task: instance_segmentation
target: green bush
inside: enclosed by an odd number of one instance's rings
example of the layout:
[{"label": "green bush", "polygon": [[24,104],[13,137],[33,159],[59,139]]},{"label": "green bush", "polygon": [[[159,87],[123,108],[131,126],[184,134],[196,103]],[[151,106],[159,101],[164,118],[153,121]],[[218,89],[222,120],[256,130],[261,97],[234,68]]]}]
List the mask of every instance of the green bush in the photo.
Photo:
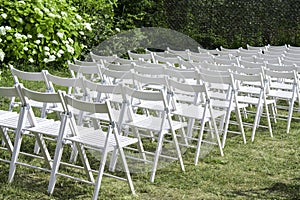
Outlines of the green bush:
[{"label": "green bush", "polygon": [[87,22],[87,15],[82,16],[77,13],[77,9],[64,0],[53,1],[49,0],[37,0],[17,1],[1,0],[0,9],[1,16],[0,17],[0,62],[2,62],[2,68],[10,64],[16,65],[20,68],[28,68],[32,66],[33,70],[40,70],[46,68],[60,68],[64,66],[67,60],[78,57],[81,53],[85,46],[83,42],[88,32],[92,31],[91,24]]}]

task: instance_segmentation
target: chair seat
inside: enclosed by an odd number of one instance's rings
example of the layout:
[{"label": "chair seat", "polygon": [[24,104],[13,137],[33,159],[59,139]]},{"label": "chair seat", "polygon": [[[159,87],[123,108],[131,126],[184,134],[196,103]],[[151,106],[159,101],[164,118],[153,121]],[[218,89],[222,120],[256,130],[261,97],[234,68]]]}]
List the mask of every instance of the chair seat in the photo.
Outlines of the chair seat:
[{"label": "chair seat", "polygon": [[[227,108],[229,107],[229,103],[231,103],[227,100],[221,100],[211,99],[211,105],[214,107],[223,108]],[[248,104],[244,103],[240,103],[238,104],[239,108],[244,108],[248,107]],[[235,107],[235,103],[233,101],[232,105],[232,109],[233,111]]]},{"label": "chair seat", "polygon": [[[198,119],[202,119],[204,111],[204,108],[200,106],[190,105],[182,109],[178,109],[175,111],[171,113],[177,115],[178,115],[189,118]],[[225,111],[218,110],[214,110],[213,108],[213,118],[216,118],[225,115]],[[208,110],[207,110],[205,118],[205,121],[209,121],[209,120],[211,116]]]},{"label": "chair seat", "polygon": [[18,116],[19,114],[15,112],[8,111],[2,110],[0,110],[0,119],[3,119],[8,118],[12,116]]},{"label": "chair seat", "polygon": [[[258,101],[259,99],[255,97],[243,96],[238,96],[237,98],[239,103],[240,102],[241,102],[249,104],[256,105],[258,104]],[[266,100],[267,102],[265,103],[270,104],[274,104],[275,102],[276,101],[272,99],[268,99]]]},{"label": "chair seat", "polygon": [[276,97],[286,99],[291,99],[293,94],[294,93],[290,91],[276,90],[270,90],[267,95],[272,97]]},{"label": "chair seat", "polygon": [[[106,136],[107,135],[100,130],[101,129],[95,130],[91,128],[81,128],[81,130],[79,130],[79,134],[80,135],[67,138],[66,139],[74,142],[78,142],[87,146],[93,147],[94,148],[103,149],[105,144]],[[137,138],[132,138],[124,136],[118,135],[118,138],[120,147],[124,147],[135,143],[138,141]],[[108,151],[112,151],[117,148],[117,144],[114,135],[111,135],[108,142]]]},{"label": "chair seat", "polygon": [[[0,126],[6,127],[9,128],[16,129],[18,125],[19,117],[18,113],[17,115],[13,115],[7,118],[0,118]],[[51,120],[43,118],[35,118],[37,123],[41,125],[41,124],[46,123],[53,122],[53,120]],[[27,130],[32,127],[32,126],[27,118],[25,125],[23,129],[26,130]]]},{"label": "chair seat", "polygon": [[[160,126],[162,122],[162,118],[150,116],[144,119],[140,119],[130,122],[126,122],[123,124],[130,126],[136,127],[140,129],[145,129],[156,132],[160,131]],[[176,130],[186,126],[187,125],[185,122],[181,122],[172,120],[172,126],[174,130]],[[166,119],[162,129],[163,130],[167,131],[171,129],[167,120]]]}]

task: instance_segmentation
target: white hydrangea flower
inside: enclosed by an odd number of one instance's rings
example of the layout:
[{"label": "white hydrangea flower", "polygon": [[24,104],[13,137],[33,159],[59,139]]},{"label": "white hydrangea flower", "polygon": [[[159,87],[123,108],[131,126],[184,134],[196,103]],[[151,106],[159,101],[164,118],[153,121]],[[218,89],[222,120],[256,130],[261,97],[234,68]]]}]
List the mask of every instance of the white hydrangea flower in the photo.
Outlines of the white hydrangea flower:
[{"label": "white hydrangea flower", "polygon": [[25,46],[23,49],[24,51],[28,51],[28,47]]},{"label": "white hydrangea flower", "polygon": [[2,13],[4,14],[1,14],[2,18],[6,19],[7,18],[7,14],[6,13]]},{"label": "white hydrangea flower", "polygon": [[52,13],[48,13],[48,16],[52,18],[55,18],[56,16],[56,15]]},{"label": "white hydrangea flower", "polygon": [[22,39],[27,39],[27,36],[25,35],[21,35]]},{"label": "white hydrangea flower", "polygon": [[73,39],[69,38],[68,37],[68,41],[72,44],[74,43]]},{"label": "white hydrangea flower", "polygon": [[79,20],[80,20],[81,22],[82,18],[79,14],[75,14],[75,17]]},{"label": "white hydrangea flower", "polygon": [[40,38],[44,38],[44,35],[40,33],[38,33],[37,37]]},{"label": "white hydrangea flower", "polygon": [[3,61],[5,56],[5,54],[1,48],[0,50],[0,61]]},{"label": "white hydrangea flower", "polygon": [[91,31],[92,30],[91,25],[90,23],[85,23],[83,24],[87,30]]},{"label": "white hydrangea flower", "polygon": [[58,45],[58,42],[55,40],[53,40],[52,43]]},{"label": "white hydrangea flower", "polygon": [[46,63],[50,62],[49,61],[48,58],[44,58],[43,62],[44,61]]},{"label": "white hydrangea flower", "polygon": [[62,55],[61,54],[57,52],[57,54],[56,54],[59,59]]},{"label": "white hydrangea flower", "polygon": [[62,39],[64,35],[64,33],[62,32],[57,32],[57,36]]},{"label": "white hydrangea flower", "polygon": [[0,35],[5,35],[6,34],[6,30],[5,27],[1,26],[0,29]]},{"label": "white hydrangea flower", "polygon": [[27,37],[27,38],[31,39],[29,38],[32,38],[32,35],[28,34]]},{"label": "white hydrangea flower", "polygon": [[10,26],[5,26],[5,29],[8,31],[12,29]]},{"label": "white hydrangea flower", "polygon": [[31,63],[35,62],[34,61],[33,58],[30,58],[28,61]]},{"label": "white hydrangea flower", "polygon": [[49,62],[55,61],[56,57],[55,55],[50,55],[48,61]]},{"label": "white hydrangea flower", "polygon": [[49,13],[50,11],[48,8],[44,7],[43,9],[45,13]]},{"label": "white hydrangea flower", "polygon": [[36,44],[40,44],[41,41],[40,40],[36,40],[35,42]]},{"label": "white hydrangea flower", "polygon": [[14,35],[16,38],[17,39],[22,39],[22,35],[19,33],[15,33]]},{"label": "white hydrangea flower", "polygon": [[68,15],[66,12],[62,11],[61,13],[62,17],[67,17]]},{"label": "white hydrangea flower", "polygon": [[67,44],[66,47],[67,47],[67,51],[72,54],[74,54],[74,48],[71,46]]},{"label": "white hydrangea flower", "polygon": [[50,51],[50,48],[48,46],[44,46],[44,50],[46,51]]},{"label": "white hydrangea flower", "polygon": [[45,56],[50,56],[50,52],[46,51],[44,53]]},{"label": "white hydrangea flower", "polygon": [[65,43],[63,44],[69,44],[69,42],[70,41],[66,40],[61,42]]},{"label": "white hydrangea flower", "polygon": [[64,54],[64,52],[61,48],[58,52],[60,54]]}]

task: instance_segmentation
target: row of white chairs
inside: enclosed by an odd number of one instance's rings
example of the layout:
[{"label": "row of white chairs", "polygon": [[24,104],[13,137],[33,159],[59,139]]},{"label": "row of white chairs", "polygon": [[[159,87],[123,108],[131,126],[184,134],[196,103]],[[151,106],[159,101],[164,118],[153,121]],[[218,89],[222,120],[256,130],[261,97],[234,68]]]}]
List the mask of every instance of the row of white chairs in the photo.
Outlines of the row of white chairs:
[{"label": "row of white chairs", "polygon": [[[209,68],[199,73],[195,70],[186,70],[169,68],[168,78],[159,76],[160,72],[155,75],[147,73],[143,74],[136,72],[129,71],[125,73],[121,71],[123,75],[118,78],[114,77],[112,82],[107,80],[111,74],[115,74],[120,71],[108,69],[114,64],[106,66],[106,69],[92,62],[89,67],[86,62],[82,62],[80,66],[74,65],[77,70],[77,74],[84,74],[85,70],[90,76],[91,80],[100,81],[97,77],[106,82],[96,83],[79,78],[81,75],[76,77],[74,69],[74,78],[63,78],[52,75],[44,71],[40,73],[42,79],[36,78],[30,73],[23,73],[19,70],[11,69],[15,77],[16,84],[19,82],[18,77],[28,78],[33,81],[49,79],[46,83],[47,93],[54,93],[53,84],[69,87],[81,88],[82,94],[76,90],[76,96],[81,98],[86,101],[94,98],[87,98],[90,94],[87,89],[92,91],[98,88],[97,95],[92,94],[98,101],[102,99],[101,91],[100,87],[113,86],[105,90],[107,91],[127,91],[126,95],[121,92],[121,98],[117,98],[117,93],[111,96],[106,94],[104,99],[108,99],[114,103],[123,103],[121,108],[129,106],[133,117],[137,114],[137,107],[145,109],[156,110],[160,115],[155,116],[165,116],[166,123],[170,123],[166,130],[163,131],[152,123],[154,118],[147,119],[138,115],[136,122],[132,117],[132,122],[122,123],[125,126],[133,127],[133,133],[137,140],[139,152],[142,152],[142,158],[146,161],[146,156],[139,131],[147,129],[151,132],[170,132],[175,144],[175,149],[177,153],[177,158],[180,162],[180,167],[184,170],[180,149],[180,145],[176,137],[184,138],[184,145],[190,145],[189,140],[193,135],[193,131],[195,119],[200,120],[200,131],[196,140],[197,142],[195,160],[195,164],[198,164],[199,154],[206,123],[209,129],[213,129],[212,134],[216,139],[221,155],[223,155],[222,148],[225,144],[229,118],[232,111],[236,111],[238,123],[244,142],[246,142],[240,110],[245,108],[248,104],[252,104],[256,106],[256,111],[255,120],[253,125],[252,140],[254,140],[255,131],[258,126],[263,108],[265,108],[268,121],[268,127],[272,137],[272,132],[268,108],[271,104],[276,104],[276,100],[268,99],[274,88],[274,95],[278,94],[278,89],[282,89],[283,93],[288,89],[279,84],[287,81],[289,90],[292,88],[290,103],[291,107],[297,94],[298,79],[295,71],[293,71],[293,78],[289,71],[276,73],[274,72],[279,70],[262,70],[261,73],[252,73],[252,75],[246,75],[246,71],[238,73],[234,72],[228,73],[222,73],[218,70]],[[151,181],[154,181],[157,166],[161,151],[164,134],[158,134],[158,139],[152,168]],[[11,143],[6,133],[6,127],[1,125],[3,138],[6,145],[17,159],[19,152],[14,150],[19,144],[17,145]],[[130,76],[134,86],[140,89],[137,91],[126,86],[111,85],[118,83],[116,79],[125,80],[123,79]],[[44,157],[51,168],[51,160],[45,149],[43,141],[38,138],[37,143],[41,150]],[[178,125],[172,131],[173,116],[181,116],[182,120],[189,119],[186,124]],[[164,99],[161,104],[150,104],[144,102],[147,100],[158,101],[158,96]],[[187,134],[183,132],[179,137],[175,131],[181,129],[188,125]],[[224,98],[219,98],[224,95],[228,105],[222,108],[218,104],[225,104],[218,102],[218,98],[224,102]],[[159,89],[150,92],[141,90],[142,85],[152,88]],[[134,98],[139,98],[138,101],[127,100],[126,96],[131,96],[135,94]],[[14,174],[14,167],[17,161],[10,161],[12,167],[10,174]],[[221,142],[219,138],[219,130],[223,130],[223,141]],[[219,128],[214,121],[218,118],[223,118],[223,122],[219,122]],[[41,108],[45,108],[49,109],[44,102],[40,102]],[[80,115],[77,115],[77,123],[81,126],[80,119]],[[275,81],[276,87],[271,86],[271,81]],[[113,169],[114,162],[112,158],[110,166]],[[267,79],[268,76],[274,76],[276,79]],[[199,109],[200,103],[203,103],[201,107],[209,109]],[[117,58],[112,55],[112,63]],[[63,111],[65,106],[63,106],[57,111]],[[119,113],[114,108],[111,113]],[[155,87],[152,85],[162,85],[163,87]],[[121,121],[116,122],[120,128]],[[181,109],[175,109],[178,104]],[[55,179],[51,176],[53,185]],[[167,90],[160,90],[166,86]],[[244,93],[251,92],[250,96]],[[290,110],[289,117],[293,111],[294,110]],[[197,102],[192,98],[197,97]],[[116,121],[117,117],[111,117]],[[92,127],[98,127],[94,123]],[[128,89],[117,89],[119,87]],[[45,111],[43,117],[48,113]],[[116,70],[119,66],[114,66]],[[245,87],[250,85],[250,89]],[[189,101],[184,101],[188,99],[193,99]],[[28,103],[33,105],[33,101]],[[161,115],[161,111],[166,114]],[[119,128],[119,132],[124,129]],[[133,82],[139,82],[139,85]],[[49,102],[52,104],[58,102]],[[148,114],[153,112],[144,112]],[[60,158],[57,159],[59,164]],[[181,83],[177,81],[181,79]],[[216,96],[210,100],[214,95]]]}]

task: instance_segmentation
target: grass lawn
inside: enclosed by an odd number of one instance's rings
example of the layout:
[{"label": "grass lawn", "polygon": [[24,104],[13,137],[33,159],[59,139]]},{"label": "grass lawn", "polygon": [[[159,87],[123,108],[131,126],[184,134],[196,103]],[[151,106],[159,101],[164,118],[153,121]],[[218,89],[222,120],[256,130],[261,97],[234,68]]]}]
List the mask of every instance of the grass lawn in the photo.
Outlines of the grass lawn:
[{"label": "grass lawn", "polygon": [[[216,146],[207,156],[201,159],[196,167],[193,163],[194,153],[194,149],[188,149],[184,154],[184,163],[187,171],[181,173],[178,162],[173,162],[163,168],[158,169],[154,183],[150,183],[150,173],[132,173],[133,182],[137,193],[136,197],[132,195],[126,183],[106,177],[104,177],[99,195],[99,199],[189,199],[300,199],[300,120],[293,120],[291,126],[291,130],[289,134],[285,133],[286,125],[286,121],[278,121],[277,124],[273,124],[273,130],[274,138],[270,138],[268,130],[260,128],[256,134],[255,142],[250,142],[251,130],[246,128],[247,144],[243,144],[240,136],[229,136],[224,150],[225,156],[221,157]],[[18,166],[13,184],[7,184],[9,164],[0,162],[0,199],[91,199],[93,191],[93,186],[77,182],[67,178],[59,177],[53,195],[49,196],[47,193],[49,174],[40,171]],[[38,162],[34,160],[26,159],[30,162]],[[1,157],[6,153],[1,153]]]}]

